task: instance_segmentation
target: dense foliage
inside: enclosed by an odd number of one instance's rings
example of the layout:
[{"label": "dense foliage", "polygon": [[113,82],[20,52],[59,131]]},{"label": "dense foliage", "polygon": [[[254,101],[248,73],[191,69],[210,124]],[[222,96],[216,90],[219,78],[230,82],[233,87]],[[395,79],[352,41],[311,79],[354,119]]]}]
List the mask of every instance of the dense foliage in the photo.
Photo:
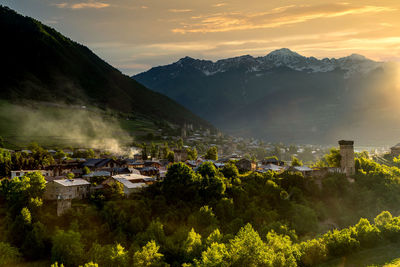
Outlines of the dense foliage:
[{"label": "dense foliage", "polygon": [[127,198],[123,197],[123,190],[116,185],[107,192],[98,191],[86,201],[73,202],[74,208],[61,217],[56,217],[54,204],[43,202],[44,179],[39,173],[30,173],[19,179],[1,181],[0,248],[5,253],[2,259],[5,263],[25,260],[45,260],[69,266],[75,266],[89,263],[101,266],[163,266],[167,264],[174,266],[186,265],[199,266],[310,266],[363,249],[387,243],[400,241],[400,217],[394,217],[390,214],[397,214],[400,201],[400,169],[379,164],[365,157],[357,157],[356,162],[357,172],[354,183],[341,175],[332,175],[316,180],[298,173],[286,172],[279,174],[272,172],[261,174],[250,172],[240,176],[234,164],[229,163],[220,171],[210,162],[203,163],[196,172],[183,163],[171,164],[164,180],[155,184],[142,193]]}]

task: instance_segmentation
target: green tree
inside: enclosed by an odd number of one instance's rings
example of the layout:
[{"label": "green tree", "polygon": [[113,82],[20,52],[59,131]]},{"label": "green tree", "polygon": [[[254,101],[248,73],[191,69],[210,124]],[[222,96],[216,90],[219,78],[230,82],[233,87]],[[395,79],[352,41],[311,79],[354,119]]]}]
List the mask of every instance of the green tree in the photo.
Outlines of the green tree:
[{"label": "green tree", "polygon": [[26,207],[24,207],[21,211],[22,218],[24,223],[29,225],[30,223],[31,225],[32,219],[31,214],[28,208]]},{"label": "green tree", "polygon": [[184,244],[184,250],[186,257],[186,261],[191,261],[195,258],[200,256],[201,254],[202,248],[202,244],[201,235],[195,232],[193,228],[192,228],[190,232],[189,232],[186,240]]},{"label": "green tree", "polygon": [[196,160],[198,157],[198,153],[196,148],[195,147],[192,149],[188,148],[187,151],[189,161],[190,160]]},{"label": "green tree", "polygon": [[213,147],[210,147],[207,151],[205,155],[205,159],[210,160],[218,160],[218,150],[216,146],[211,146]]},{"label": "green tree", "polygon": [[169,167],[165,178],[162,183],[162,190],[166,196],[167,199],[174,199],[179,198],[183,200],[193,200],[194,197],[196,197],[198,191],[200,176],[197,174],[189,167],[185,164],[181,162],[173,164]]},{"label": "green tree", "polygon": [[181,138],[180,137],[177,143],[177,148],[179,149],[183,149],[184,143],[183,144],[183,139]]},{"label": "green tree", "polygon": [[147,266],[145,267],[154,266],[162,266],[163,264],[163,254],[159,253],[159,247],[154,240],[150,240],[145,246],[144,245],[140,251],[136,251],[133,256],[133,262],[134,266]]},{"label": "green tree", "polygon": [[293,156],[292,157],[291,166],[303,166],[303,162],[299,160],[299,159]]},{"label": "green tree", "polygon": [[232,239],[230,240],[229,249],[230,262],[232,266],[272,266],[272,262],[271,251],[261,239],[257,232],[253,228],[250,224],[246,224],[245,226],[241,228],[237,235]]},{"label": "green tree", "polygon": [[50,241],[47,232],[46,226],[40,222],[33,223],[33,231],[29,231],[25,238],[22,246],[22,250],[27,258],[35,260],[39,259],[44,258],[49,255],[50,249]]},{"label": "green tree", "polygon": [[167,159],[168,152],[170,151],[169,147],[167,142],[165,142],[161,150],[162,155],[163,159]]},{"label": "green tree", "polygon": [[21,255],[17,248],[14,247],[7,243],[1,242],[0,243],[0,265],[3,266],[11,266],[14,264],[18,263],[21,259]]},{"label": "green tree", "polygon": [[52,258],[53,263],[55,261],[63,263],[69,266],[77,266],[81,263],[84,251],[84,246],[81,241],[81,237],[80,233],[72,230],[66,231],[61,230],[57,230],[54,235],[52,239],[53,246],[51,252]]},{"label": "green tree", "polygon": [[34,200],[36,199],[38,200],[42,198],[45,190],[46,182],[43,176],[38,172],[30,172],[21,177],[16,177],[11,180],[3,180],[1,183],[1,191],[12,214],[15,216],[19,215],[21,211],[24,207],[32,207],[32,205],[38,202]]},{"label": "green tree", "polygon": [[206,203],[213,199],[218,199],[222,197],[225,191],[226,187],[224,181],[224,177],[220,175],[219,171],[217,170],[212,162],[205,162],[200,165],[197,171],[201,176],[200,185],[200,189],[199,193],[203,198]]},{"label": "green tree", "polygon": [[327,249],[323,241],[324,240],[317,239],[313,239],[306,242],[304,242],[300,243],[299,248],[301,255],[300,262],[307,266],[314,266],[318,264],[323,262],[327,257]]},{"label": "green tree", "polygon": [[391,213],[387,211],[382,211],[374,220],[376,225],[379,226],[383,226],[390,223],[392,220],[392,215]]},{"label": "green tree", "polygon": [[84,166],[84,168],[82,170],[83,175],[87,175],[91,173],[90,169],[86,166]]},{"label": "green tree", "polygon": [[225,244],[222,243],[222,244],[214,242],[204,251],[202,252],[201,259],[199,260],[195,260],[195,266],[213,267],[226,266],[231,266],[231,262],[230,262],[228,249],[226,248]]},{"label": "green tree", "polygon": [[340,163],[341,159],[340,150],[336,149],[337,148],[332,148],[329,154],[325,155],[325,159],[330,167],[340,167]]},{"label": "green tree", "polygon": [[230,162],[225,164],[221,171],[223,173],[224,177],[229,178],[235,178],[239,176],[239,172],[237,166],[234,164]]},{"label": "green tree", "polygon": [[173,163],[175,160],[175,155],[173,151],[168,151],[167,158],[168,162]]},{"label": "green tree", "polygon": [[58,159],[62,159],[66,157],[68,155],[62,150],[58,150],[55,155],[54,158]]}]

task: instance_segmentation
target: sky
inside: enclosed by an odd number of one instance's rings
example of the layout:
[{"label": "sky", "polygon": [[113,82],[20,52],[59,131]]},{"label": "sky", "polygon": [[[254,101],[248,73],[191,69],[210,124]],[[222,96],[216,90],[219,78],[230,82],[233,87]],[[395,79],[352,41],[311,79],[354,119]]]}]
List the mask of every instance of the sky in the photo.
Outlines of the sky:
[{"label": "sky", "polygon": [[126,74],[131,75],[145,71],[154,66],[169,64],[185,56],[196,58],[212,60],[244,55],[263,56],[276,49],[286,47],[305,56],[326,57],[341,57],[356,53],[378,61],[400,61],[400,0],[331,1],[317,0],[300,1],[296,0],[201,0],[197,1],[179,0],[0,0],[1,4],[9,7],[24,15],[35,18],[52,27],[74,40],[87,46],[103,59]]}]

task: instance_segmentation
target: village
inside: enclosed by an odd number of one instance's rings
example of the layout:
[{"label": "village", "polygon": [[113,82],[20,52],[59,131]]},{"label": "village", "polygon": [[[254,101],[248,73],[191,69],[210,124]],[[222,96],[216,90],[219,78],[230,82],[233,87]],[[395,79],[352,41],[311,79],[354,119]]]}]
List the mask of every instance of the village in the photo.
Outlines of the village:
[{"label": "village", "polygon": [[[99,190],[106,190],[110,188],[116,183],[122,185],[125,197],[138,193],[148,186],[164,179],[170,165],[175,162],[183,162],[195,171],[205,162],[212,162],[216,169],[222,169],[228,163],[233,163],[241,173],[252,172],[265,173],[270,171],[280,173],[285,172],[299,172],[305,177],[314,177],[317,181],[332,173],[343,173],[350,178],[355,173],[354,158],[354,141],[339,141],[341,159],[339,167],[310,167],[281,160],[276,156],[266,157],[258,161],[245,156],[236,154],[222,155],[214,144],[208,149],[216,155],[210,156],[204,155],[194,158],[189,156],[190,150],[184,148],[187,146],[172,149],[173,158],[166,159],[166,155],[159,154],[159,158],[152,158],[141,151],[129,157],[108,157],[98,151],[86,158],[70,158],[74,155],[79,154],[79,150],[72,151],[67,149],[62,152],[67,156],[55,160],[54,164],[39,169],[23,170],[11,170],[10,179],[21,177],[30,172],[39,172],[46,179],[46,187],[44,195],[44,200],[57,202],[57,215],[60,216],[70,209],[72,200],[88,198],[92,194]],[[51,155],[56,156],[57,150],[47,150]],[[33,151],[27,150],[21,151],[29,155]],[[396,148],[392,148],[392,152],[397,153]],[[81,149],[81,154],[85,155],[85,150]]]}]

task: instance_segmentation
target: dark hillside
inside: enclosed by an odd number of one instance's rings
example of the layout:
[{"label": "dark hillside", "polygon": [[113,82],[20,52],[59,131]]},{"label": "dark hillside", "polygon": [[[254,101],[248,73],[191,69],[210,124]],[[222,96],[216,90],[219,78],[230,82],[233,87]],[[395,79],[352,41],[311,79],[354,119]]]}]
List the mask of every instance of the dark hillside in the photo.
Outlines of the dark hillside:
[{"label": "dark hillside", "polygon": [[17,101],[22,99],[58,102],[70,104],[85,104],[96,105],[102,108],[109,108],[130,113],[144,115],[161,120],[166,120],[175,124],[192,123],[198,126],[211,127],[209,124],[172,100],[158,93],[149,90],[137,82],[124,75],[101,59],[86,47],[77,43],[62,35],[55,30],[31,18],[20,15],[8,8],[0,6],[0,21],[2,36],[0,47],[2,61],[0,69],[1,74],[0,93],[0,98],[8,100]]}]

